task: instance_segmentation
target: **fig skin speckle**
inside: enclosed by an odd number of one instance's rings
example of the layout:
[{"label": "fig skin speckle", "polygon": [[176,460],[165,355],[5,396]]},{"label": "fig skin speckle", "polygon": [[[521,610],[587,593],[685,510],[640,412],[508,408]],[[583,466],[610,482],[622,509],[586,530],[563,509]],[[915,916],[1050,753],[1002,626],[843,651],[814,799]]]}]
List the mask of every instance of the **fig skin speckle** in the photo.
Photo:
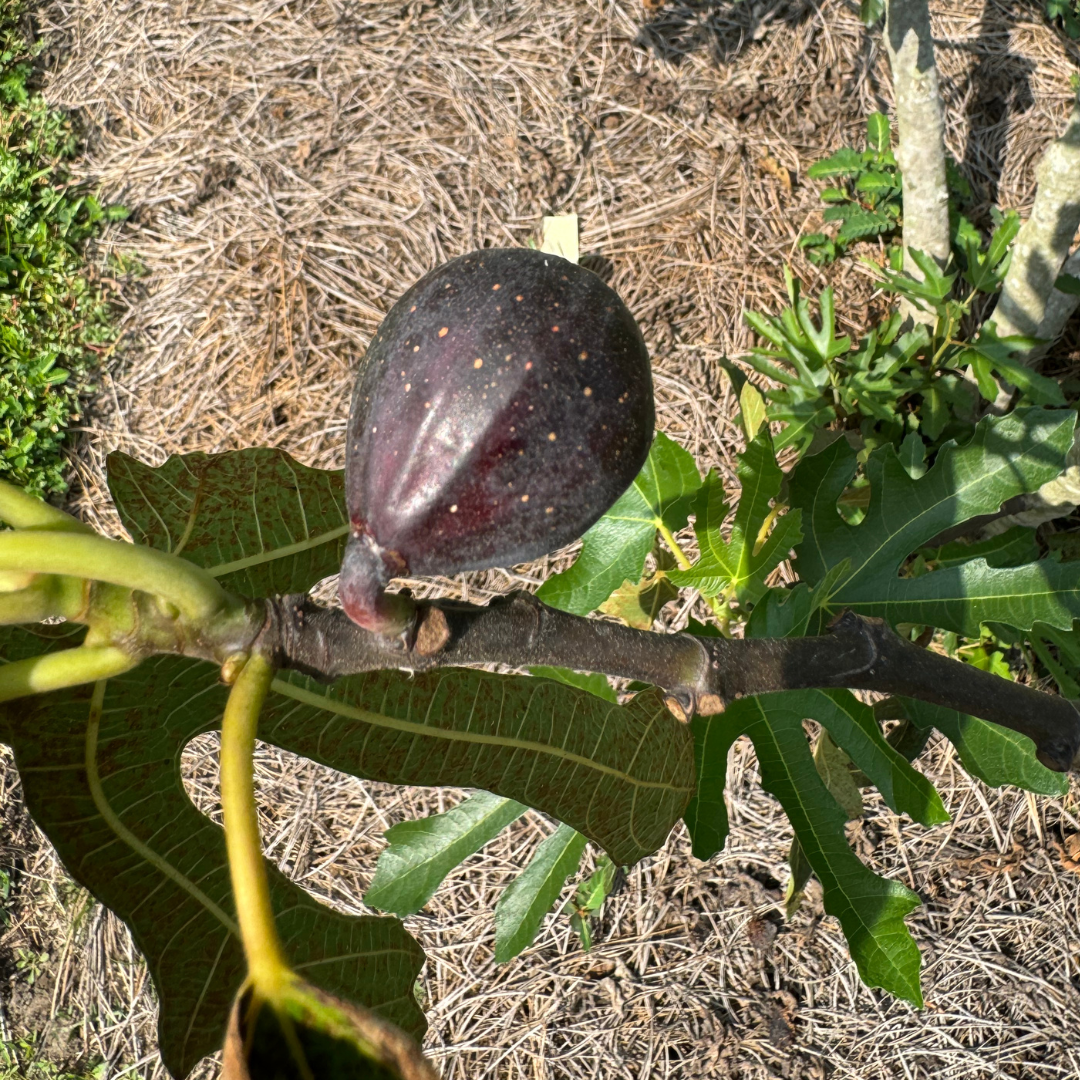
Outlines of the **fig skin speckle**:
[{"label": "fig skin speckle", "polygon": [[[616,294],[593,273],[550,254],[523,249],[486,249],[453,260],[426,275],[395,304],[380,327],[359,366],[347,435],[346,484],[353,552],[344,560],[340,591],[346,611],[359,625],[386,633],[402,633],[402,605],[382,592],[390,576],[447,574],[529,561],[580,537],[628,487],[646,459],[654,427],[653,391],[647,350],[635,320]],[[495,302],[508,291],[518,302],[508,307]],[[515,487],[530,497],[504,498]],[[558,306],[558,331],[549,315]],[[425,385],[423,396],[406,389]]]}]

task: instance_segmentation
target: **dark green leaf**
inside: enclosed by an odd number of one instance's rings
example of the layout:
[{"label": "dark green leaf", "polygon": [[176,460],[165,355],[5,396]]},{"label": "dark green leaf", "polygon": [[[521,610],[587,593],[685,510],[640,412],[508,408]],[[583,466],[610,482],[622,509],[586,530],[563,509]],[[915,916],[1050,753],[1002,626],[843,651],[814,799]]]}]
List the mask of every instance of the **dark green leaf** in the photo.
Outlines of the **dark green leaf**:
[{"label": "dark green leaf", "polygon": [[966,771],[993,787],[1012,785],[1044,795],[1063,795],[1070,789],[1067,775],[1046,769],[1035,757],[1033,741],[1018,733],[980,719],[922,701],[902,698],[905,716],[921,728],[935,728],[943,733],[955,746]]},{"label": "dark green leaf", "polygon": [[985,559],[990,567],[1015,567],[1036,561],[1040,555],[1040,548],[1033,527],[1015,526],[1005,532],[982,541],[968,542],[958,540],[948,543],[937,549],[923,549],[923,555],[937,570],[959,566],[976,559]]},{"label": "dark green leaf", "polygon": [[1055,288],[1059,291],[1066,294],[1080,296],[1080,277],[1075,276],[1068,274],[1060,274],[1055,282]]},{"label": "dark green leaf", "polygon": [[999,338],[992,323],[983,326],[976,338],[961,352],[957,362],[962,364],[970,362],[976,357],[982,357],[1000,375],[1022,391],[1028,400],[1036,404],[1051,405],[1065,405],[1064,394],[1056,381],[1040,374],[1012,356],[1013,351],[1029,349],[1035,343],[1033,339],[1021,337]]},{"label": "dark green leaf", "polygon": [[352,676],[326,687],[295,673],[283,673],[275,679],[259,731],[263,739],[344,772],[390,783],[477,788],[535,807],[579,829],[622,864],[630,864],[659,847],[695,792],[693,741],[690,731],[669,713],[658,690],[647,690],[622,707],[561,683],[524,676],[502,676],[464,669],[408,676],[395,670]]},{"label": "dark green leaf", "polygon": [[725,796],[729,752],[736,739],[743,733],[744,725],[740,718],[729,721],[726,712],[711,716],[695,716],[691,723],[693,732],[697,775],[697,790],[686,809],[684,820],[691,838],[693,855],[700,860],[707,860],[724,848],[729,830],[729,821]]},{"label": "dark green leaf", "polygon": [[892,228],[894,223],[884,214],[876,211],[860,211],[860,212],[849,215],[839,230],[837,236],[840,241],[849,242],[875,236]]},{"label": "dark green leaf", "polygon": [[[0,716],[0,739],[13,747],[29,810],[50,839],[69,872],[130,926],[136,945],[145,956],[160,1002],[158,1032],[161,1055],[172,1074],[183,1078],[201,1058],[222,1046],[229,1007],[246,974],[236,925],[222,830],[193,808],[181,778],[180,749],[193,737],[218,726],[228,691],[212,664],[155,656],[125,675],[108,681],[100,710],[92,709],[92,686],[5,705]],[[425,1026],[411,990],[424,956],[397,919],[347,916],[326,908],[268,865],[272,896],[286,953],[319,987],[370,1006],[418,1036]],[[41,652],[49,637],[9,628],[3,654],[8,661]]]},{"label": "dark green leaf", "polygon": [[123,523],[136,542],[183,556],[209,571],[229,590],[248,598],[307,591],[319,581],[338,572],[348,531],[343,472],[308,468],[278,449],[256,448],[214,455],[199,453],[173,456],[156,469],[117,451],[109,455],[107,465],[110,490]]},{"label": "dark green leaf", "polygon": [[[808,862],[823,886],[825,911],[839,919],[862,981],[920,1005],[922,1000],[919,982],[920,954],[903,921],[906,914],[919,904],[918,897],[899,883],[873,874],[853,853],[845,837],[846,815],[821,781],[803,731],[803,718],[814,716],[813,700],[798,691],[743,698],[732,703],[724,714],[710,720],[746,733],[753,740],[765,788],[780,800]],[[710,764],[715,773],[719,761]],[[701,741],[708,746],[708,734]]]},{"label": "dark green leaf", "polygon": [[843,607],[896,622],[935,626],[978,638],[980,622],[1000,622],[1026,630],[1035,620],[1068,628],[1080,610],[1080,567],[1043,560],[1019,568],[992,568],[980,559],[915,578],[898,578],[899,567],[909,554],[938,533],[980,515],[994,512],[1011,496],[1034,489],[1061,473],[1076,419],[1074,412],[1029,409],[981,421],[972,439],[961,448],[950,443],[940,448],[934,466],[918,481],[908,476],[892,447],[882,447],[870,456],[865,467],[871,495],[862,524],[848,525],[837,511],[838,502],[857,472],[856,453],[842,440],[800,463],[789,485],[791,505],[802,508],[807,539],[798,546],[796,568],[803,581],[815,582],[847,558],[852,570],[829,601],[834,611]]}]

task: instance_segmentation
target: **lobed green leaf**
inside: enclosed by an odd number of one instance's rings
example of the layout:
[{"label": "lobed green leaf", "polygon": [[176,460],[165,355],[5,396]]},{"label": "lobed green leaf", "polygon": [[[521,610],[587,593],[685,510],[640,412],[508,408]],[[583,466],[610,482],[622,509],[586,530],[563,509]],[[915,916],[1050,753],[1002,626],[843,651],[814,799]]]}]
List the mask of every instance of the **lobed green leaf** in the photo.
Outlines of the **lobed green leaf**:
[{"label": "lobed green leaf", "polygon": [[248,598],[307,591],[321,580],[338,573],[349,527],[345,505],[343,472],[320,470],[301,465],[281,449],[253,448],[221,454],[194,453],[171,456],[161,467],[152,467],[117,451],[107,458],[108,485],[123,523],[136,542],[182,556],[211,572],[229,590]]}]

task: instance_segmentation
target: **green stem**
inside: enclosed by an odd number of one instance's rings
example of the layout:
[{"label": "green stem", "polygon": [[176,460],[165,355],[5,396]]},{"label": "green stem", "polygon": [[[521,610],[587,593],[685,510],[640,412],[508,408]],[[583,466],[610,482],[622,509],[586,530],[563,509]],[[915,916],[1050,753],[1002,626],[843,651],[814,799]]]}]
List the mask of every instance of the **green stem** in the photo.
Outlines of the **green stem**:
[{"label": "green stem", "polygon": [[253,753],[259,715],[275,671],[266,658],[256,653],[251,655],[232,687],[222,721],[220,768],[221,794],[227,849],[235,904],[251,982],[257,998],[274,1002],[279,998],[291,975],[276,928],[260,839],[253,775]]},{"label": "green stem", "polygon": [[0,666],[0,703],[29,695],[49,692],[116,676],[136,666],[137,659],[117,648],[110,646],[79,647],[17,661]]},{"label": "green stem", "polygon": [[[692,564],[681,548],[671,530],[662,522],[657,525],[658,531],[672,552],[680,570],[687,570],[692,568]],[[731,613],[729,607],[715,598],[705,597],[706,601],[720,622],[720,628],[725,637],[730,637],[730,625]]]},{"label": "green stem", "polygon": [[10,592],[0,592],[0,625],[12,625],[39,622],[45,619],[60,617],[72,621],[85,611],[87,600],[85,580],[68,576],[52,575],[38,575],[26,587]]},{"label": "green stem", "polygon": [[4,481],[0,481],[0,520],[17,529],[46,529],[65,532],[93,533],[92,528],[68,514],[27,493],[22,489]]},{"label": "green stem", "polygon": [[674,555],[677,564],[680,570],[689,570],[692,566],[691,562],[682,550],[671,530],[664,524],[661,521],[657,526],[659,533],[671,550]]},{"label": "green stem", "polygon": [[221,612],[229,603],[229,596],[207,572],[184,559],[157,550],[99,536],[68,532],[28,530],[0,532],[0,570],[67,575],[106,582],[159,596],[171,603],[185,616],[196,621],[205,620]]}]

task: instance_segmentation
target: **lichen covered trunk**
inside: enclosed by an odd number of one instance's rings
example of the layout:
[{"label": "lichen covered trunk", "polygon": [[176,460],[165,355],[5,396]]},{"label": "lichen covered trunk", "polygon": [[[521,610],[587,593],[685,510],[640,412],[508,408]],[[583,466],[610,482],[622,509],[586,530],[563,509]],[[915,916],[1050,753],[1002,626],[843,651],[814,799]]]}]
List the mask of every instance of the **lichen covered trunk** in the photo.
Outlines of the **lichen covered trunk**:
[{"label": "lichen covered trunk", "polygon": [[1063,265],[1080,222],[1080,103],[1079,99],[1074,105],[1064,133],[1048,147],[1037,169],[1038,187],[1031,214],[1017,235],[1009,269],[992,318],[1000,336],[1023,335],[1042,338],[1047,343],[1022,353],[1025,362],[1032,363],[1045,353],[1050,343],[1059,336],[1076,303],[1076,298],[1055,290],[1054,283],[1062,272],[1078,272],[1080,260],[1074,257],[1070,260],[1071,271]]},{"label": "lichen covered trunk", "polygon": [[[897,160],[903,175],[903,241],[905,248],[905,270],[918,278],[923,276],[910,257],[910,249],[926,252],[943,267],[950,255],[950,240],[944,140],[944,117],[933,48],[927,0],[889,0],[886,11],[885,39],[892,69],[898,133]],[[906,300],[901,300],[901,311],[916,321],[933,322],[934,314],[918,310]]]}]

